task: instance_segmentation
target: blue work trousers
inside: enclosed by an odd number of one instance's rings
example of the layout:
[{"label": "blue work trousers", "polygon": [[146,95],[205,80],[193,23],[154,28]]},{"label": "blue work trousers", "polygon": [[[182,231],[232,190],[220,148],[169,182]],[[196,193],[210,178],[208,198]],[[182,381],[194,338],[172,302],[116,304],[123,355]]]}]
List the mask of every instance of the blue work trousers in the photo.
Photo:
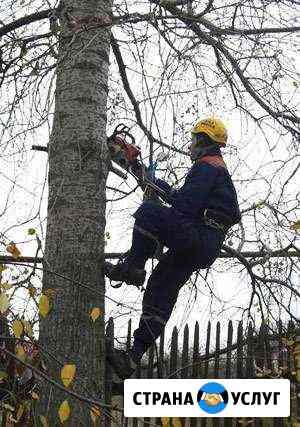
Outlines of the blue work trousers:
[{"label": "blue work trousers", "polygon": [[[134,343],[132,351],[133,356],[137,361],[162,333],[165,325],[170,317],[181,287],[189,278],[193,272],[199,269],[208,267],[214,262],[220,251],[225,235],[220,231],[205,225],[200,220],[190,219],[171,207],[162,206],[154,202],[148,201],[142,204],[134,215],[135,219],[135,226],[145,231],[156,238],[160,243],[169,248],[157,265],[150,276],[143,299],[142,312],[138,328],[134,333]],[[153,256],[155,247],[147,235],[140,233],[138,239],[141,239],[138,246],[149,249],[148,254],[149,258]]]}]

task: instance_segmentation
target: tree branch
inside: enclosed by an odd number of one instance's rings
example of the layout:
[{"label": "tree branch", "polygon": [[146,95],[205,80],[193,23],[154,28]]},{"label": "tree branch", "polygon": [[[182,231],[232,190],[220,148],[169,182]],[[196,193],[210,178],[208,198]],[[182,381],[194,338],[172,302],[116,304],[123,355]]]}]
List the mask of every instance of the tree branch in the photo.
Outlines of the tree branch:
[{"label": "tree branch", "polygon": [[[266,252],[256,251],[247,251],[239,253],[232,249],[226,246],[222,247],[229,252],[221,252],[218,258],[225,259],[232,258],[236,258],[240,260],[239,258],[258,258],[266,256]],[[20,256],[20,257],[16,259],[11,256],[0,255],[0,263],[6,264],[23,263],[43,263],[43,258],[41,257]],[[268,258],[300,258],[300,251],[276,251],[268,253]],[[123,257],[126,253],[107,253],[104,255],[105,259],[118,259]]]},{"label": "tree branch", "polygon": [[166,3],[161,5],[170,13],[182,22],[194,33],[201,39],[205,41],[209,45],[221,52],[230,63],[233,69],[239,78],[241,82],[251,97],[272,117],[282,126],[295,134],[299,135],[300,131],[295,128],[291,128],[288,124],[284,124],[280,119],[284,119],[293,123],[299,125],[300,121],[299,117],[286,114],[282,112],[273,111],[269,104],[264,101],[262,97],[260,97],[250,83],[248,78],[244,74],[237,61],[221,41],[216,40],[208,33],[200,29],[198,22],[215,31],[219,29],[205,19],[201,18],[195,22],[191,19],[189,15],[183,13],[174,6]]},{"label": "tree branch", "polygon": [[[173,7],[174,9],[172,15],[169,19],[179,18],[183,18],[188,21],[202,24],[210,30],[210,35],[234,35],[232,36],[265,34],[274,33],[288,33],[300,31],[300,26],[288,27],[276,27],[253,29],[245,29],[221,28],[216,26],[206,19],[202,18],[208,11],[212,2],[209,2],[209,4],[201,14],[195,15],[187,14]],[[0,38],[5,35],[23,26],[48,18],[52,15],[56,14],[60,11],[58,7],[55,9],[48,9],[25,16],[1,27],[0,30]],[[121,25],[126,22],[135,23],[144,22],[153,20],[154,17],[152,13],[142,14],[134,13],[132,14],[126,14],[122,16],[114,16],[114,24]],[[157,17],[155,14],[155,20],[160,19],[168,19],[168,17],[158,15]],[[99,24],[99,27],[107,25],[105,24]],[[161,5],[163,6],[167,9],[166,5]]]},{"label": "tree branch", "polygon": [[151,141],[155,142],[155,143],[175,152],[182,154],[186,156],[189,155],[185,151],[178,149],[167,144],[153,137],[151,133],[144,124],[142,118],[140,110],[137,102],[129,84],[126,72],[126,67],[123,60],[119,47],[116,41],[111,34],[111,44],[119,69],[120,74],[123,84],[125,90],[133,106],[136,117],[137,122],[140,127],[143,131],[147,138]]},{"label": "tree branch", "polygon": [[58,9],[48,9],[29,15],[25,16],[6,25],[1,27],[0,30],[0,38],[5,35],[12,31],[13,31],[25,25],[27,25],[40,20],[48,18],[54,13],[58,11]]}]

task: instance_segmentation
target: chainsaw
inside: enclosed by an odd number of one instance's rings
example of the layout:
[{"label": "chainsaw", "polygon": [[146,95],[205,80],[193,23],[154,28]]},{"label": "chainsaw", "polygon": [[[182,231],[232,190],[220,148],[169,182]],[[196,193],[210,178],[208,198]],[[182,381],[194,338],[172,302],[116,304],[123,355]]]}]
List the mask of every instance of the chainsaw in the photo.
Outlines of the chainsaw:
[{"label": "chainsaw", "polygon": [[[136,144],[134,136],[130,133],[130,129],[124,124],[119,124],[115,129],[112,135],[107,138],[107,143],[111,158],[111,160],[134,177],[144,192],[144,199],[155,201],[161,205],[162,201],[169,203],[166,191],[164,191],[153,182],[157,162],[156,162],[148,168],[143,162],[141,156],[141,149]],[[163,254],[163,248],[162,244],[158,243],[154,258],[160,259]],[[110,285],[114,288],[119,288],[123,283],[119,283],[115,285]]]},{"label": "chainsaw", "polygon": [[163,200],[167,202],[168,201],[167,194],[150,179],[154,174],[150,174],[148,168],[143,163],[141,157],[141,149],[136,145],[134,136],[130,133],[130,129],[125,125],[121,123],[115,129],[112,135],[107,138],[107,143],[111,157],[111,160],[131,174],[137,181],[144,191],[144,198],[154,198],[153,192]]}]

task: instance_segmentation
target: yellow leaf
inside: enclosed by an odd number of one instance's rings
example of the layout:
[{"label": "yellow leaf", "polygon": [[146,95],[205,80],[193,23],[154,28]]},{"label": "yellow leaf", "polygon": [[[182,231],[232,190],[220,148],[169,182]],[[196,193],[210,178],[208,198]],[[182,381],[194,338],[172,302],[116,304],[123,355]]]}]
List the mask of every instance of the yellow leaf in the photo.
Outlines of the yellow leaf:
[{"label": "yellow leaf", "polygon": [[19,345],[16,348],[16,354],[17,356],[20,360],[25,361],[26,358],[26,354],[24,350],[23,346]]},{"label": "yellow leaf", "polygon": [[8,376],[8,374],[4,371],[0,371],[0,382],[4,382],[2,381],[5,380]]},{"label": "yellow leaf", "polygon": [[74,378],[76,370],[76,366],[73,364],[66,364],[61,370],[61,378],[63,383],[65,387],[69,387]]},{"label": "yellow leaf", "polygon": [[182,427],[182,426],[181,422],[179,418],[174,417],[172,420],[173,426],[176,427]]},{"label": "yellow leaf", "polygon": [[32,287],[34,286],[29,286],[27,289],[30,296],[31,297],[33,298],[35,296],[36,292],[36,288]]},{"label": "yellow leaf", "polygon": [[1,293],[0,296],[0,311],[2,314],[6,312],[9,306],[9,300],[6,294],[5,293]]},{"label": "yellow leaf", "polygon": [[0,274],[5,270],[8,268],[5,266],[6,265],[0,264]]},{"label": "yellow leaf", "polygon": [[98,419],[101,415],[101,412],[99,408],[95,406],[92,406],[90,411],[90,415],[93,423],[95,425],[97,421],[97,417]]},{"label": "yellow leaf", "polygon": [[36,392],[32,391],[31,394],[32,398],[35,400],[40,400],[39,396]]},{"label": "yellow leaf", "polygon": [[282,338],[282,343],[289,347],[292,347],[295,343],[295,341],[291,339]]},{"label": "yellow leaf", "polygon": [[45,295],[49,296],[47,297],[49,298],[53,298],[57,292],[57,289],[48,289],[45,291]]},{"label": "yellow leaf", "polygon": [[14,259],[18,259],[20,257],[21,253],[19,249],[17,247],[14,242],[11,242],[6,248],[7,252],[11,253]]},{"label": "yellow leaf", "polygon": [[6,282],[1,284],[1,288],[5,290],[8,290],[12,288],[12,284],[10,284]]},{"label": "yellow leaf", "polygon": [[12,325],[12,327],[14,334],[17,337],[15,338],[20,338],[22,334],[24,329],[23,326],[22,321],[18,320],[15,320]]},{"label": "yellow leaf", "polygon": [[33,228],[29,228],[27,232],[29,236],[30,235],[34,235],[36,232],[37,231]]},{"label": "yellow leaf", "polygon": [[21,418],[23,414],[25,409],[23,405],[21,403],[20,405],[17,412],[16,417],[16,421],[18,422]]},{"label": "yellow leaf", "polygon": [[101,309],[97,307],[94,307],[91,312],[90,315],[90,316],[92,319],[94,323],[98,317],[99,317],[101,313]]},{"label": "yellow leaf", "polygon": [[8,404],[4,404],[6,403],[2,404],[2,407],[10,411],[14,411],[16,409],[14,407]]},{"label": "yellow leaf", "polygon": [[258,201],[255,205],[256,208],[259,209],[260,209],[264,206],[265,202],[263,201]]},{"label": "yellow leaf", "polygon": [[42,316],[45,317],[47,316],[50,310],[50,304],[49,299],[46,295],[42,294],[39,301],[39,311]]},{"label": "yellow leaf", "polygon": [[49,425],[46,417],[42,415],[39,416],[42,426],[45,427],[49,427]]},{"label": "yellow leaf", "polygon": [[290,224],[290,229],[297,231],[300,230],[300,220],[298,220],[295,222],[291,225]]},{"label": "yellow leaf", "polygon": [[62,424],[63,423],[69,418],[70,414],[70,407],[67,400],[65,400],[60,406],[58,413],[59,413],[59,417]]}]

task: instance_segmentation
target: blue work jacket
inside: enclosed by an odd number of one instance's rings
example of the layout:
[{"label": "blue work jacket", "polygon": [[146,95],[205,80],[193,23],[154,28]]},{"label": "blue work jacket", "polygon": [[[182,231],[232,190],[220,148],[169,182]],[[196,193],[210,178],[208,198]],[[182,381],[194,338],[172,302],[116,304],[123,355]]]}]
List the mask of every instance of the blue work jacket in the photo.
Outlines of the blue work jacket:
[{"label": "blue work jacket", "polygon": [[240,221],[241,216],[238,204],[237,195],[230,175],[223,160],[219,147],[214,147],[210,149],[209,153],[196,160],[187,175],[183,186],[177,190],[173,189],[169,184],[162,180],[157,178],[154,183],[167,193],[169,203],[178,211],[182,213],[187,219],[196,220],[203,218],[204,209],[212,209],[231,218],[233,224]]}]

